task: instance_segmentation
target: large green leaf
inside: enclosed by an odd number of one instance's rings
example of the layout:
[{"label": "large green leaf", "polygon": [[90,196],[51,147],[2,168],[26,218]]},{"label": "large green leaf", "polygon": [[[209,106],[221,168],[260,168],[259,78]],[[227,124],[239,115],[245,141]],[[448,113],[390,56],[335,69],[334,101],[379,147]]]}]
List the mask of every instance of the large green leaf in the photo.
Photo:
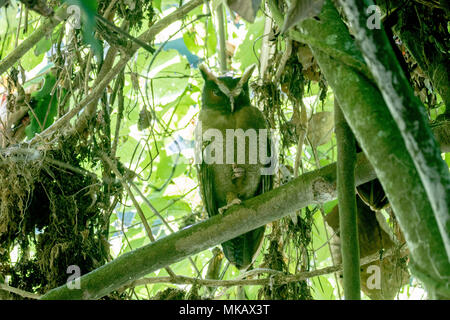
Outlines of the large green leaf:
[{"label": "large green leaf", "polygon": [[311,293],[312,293],[313,298],[317,300],[333,300],[335,299],[334,292],[334,288],[325,276],[318,276],[320,277],[315,277],[311,278],[312,286],[313,289]]},{"label": "large green leaf", "polygon": [[179,176],[184,173],[187,167],[188,162],[184,159],[182,155],[180,154],[178,159],[178,154],[174,154],[170,156],[167,156],[164,150],[161,150],[159,157],[159,162],[157,165],[157,169],[155,175],[157,184],[165,183],[169,178],[175,178]]},{"label": "large green leaf", "polygon": [[198,44],[196,38],[196,32],[192,31],[188,31],[183,34],[183,40],[185,44],[189,51],[193,53],[197,53],[201,48]]},{"label": "large green leaf", "polygon": [[[185,92],[181,97],[162,106],[162,109],[157,112],[157,116],[161,118],[165,116],[175,118],[173,121],[177,122],[183,118],[187,113],[190,107],[191,107],[197,103]],[[174,115],[171,114],[174,113]]]},{"label": "large green leaf", "polygon": [[163,51],[159,53],[154,62],[148,75],[153,80],[153,91],[156,104],[165,104],[174,100],[184,92],[189,80],[190,68],[187,60],[175,50],[171,50],[167,51]]},{"label": "large green leaf", "polygon": [[161,0],[153,0],[153,7],[159,10],[159,12],[162,12],[161,5]]},{"label": "large green leaf", "polygon": [[22,66],[26,71],[30,71],[32,70],[42,62],[44,58],[44,53],[42,53],[38,55],[35,54],[34,50],[30,50],[21,58],[20,62]]},{"label": "large green leaf", "polygon": [[65,89],[56,89],[56,76],[50,72],[45,75],[45,79],[43,87],[39,91],[32,93],[30,104],[34,112],[29,111],[29,115],[31,120],[25,131],[29,140],[36,134],[47,128],[52,124],[57,113],[58,103],[58,98],[63,99],[66,91]]},{"label": "large green leaf", "polygon": [[51,39],[47,38],[48,37],[43,37],[36,45],[34,50],[34,54],[37,56],[38,56],[45,53],[51,49],[52,43]]},{"label": "large green leaf", "polygon": [[10,33],[14,33],[14,30],[17,28],[19,20],[16,18],[17,14],[17,6],[13,4],[7,7],[0,8],[0,35],[4,36],[3,35],[7,32]]},{"label": "large green leaf", "polygon": [[207,44],[208,54],[211,56],[215,54],[217,49],[217,40],[216,31],[212,20],[209,20],[208,23],[207,36],[208,34],[207,40]]},{"label": "large green leaf", "polygon": [[258,16],[253,24],[247,24],[248,30],[246,36],[244,40],[238,48],[234,58],[235,61],[239,61],[242,65],[240,67],[242,71],[252,64],[257,63],[262,41],[261,42],[261,37],[263,33],[264,27],[264,16]]}]

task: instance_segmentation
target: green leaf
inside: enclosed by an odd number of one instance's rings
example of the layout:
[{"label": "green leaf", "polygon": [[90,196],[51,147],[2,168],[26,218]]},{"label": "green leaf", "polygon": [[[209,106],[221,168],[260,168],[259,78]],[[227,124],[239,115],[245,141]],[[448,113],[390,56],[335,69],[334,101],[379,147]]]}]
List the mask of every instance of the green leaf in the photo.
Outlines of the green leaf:
[{"label": "green leaf", "polygon": [[[181,196],[175,195],[173,196],[168,196],[158,197],[153,199],[149,199],[152,204],[158,211],[166,216],[170,215],[176,217],[174,218],[185,216],[183,215],[191,214],[192,212],[190,205],[186,202],[180,199]],[[142,208],[148,208],[145,212],[152,216],[153,212],[149,209],[146,204],[143,204]]]},{"label": "green leaf", "polygon": [[43,61],[44,55],[43,53],[39,55],[35,55],[34,50],[30,50],[21,58],[20,62],[23,68],[27,71],[31,71]]},{"label": "green leaf", "polygon": [[314,277],[310,279],[312,283],[312,287],[315,289],[311,291],[314,300],[328,300],[335,299],[334,293],[334,288],[325,276],[320,276],[318,277]]},{"label": "green leaf", "polygon": [[186,115],[190,107],[196,104],[196,103],[188,94],[184,94],[180,98],[170,102],[162,107],[162,110],[161,110],[157,112],[157,116],[161,118],[162,117],[168,112],[172,113],[174,111],[177,119],[174,120],[178,120],[182,119],[182,117]]},{"label": "green leaf", "polygon": [[330,254],[329,247],[327,244],[328,240],[323,219],[321,214],[316,214],[314,217],[314,223],[315,227],[312,229],[313,237],[313,246],[315,258],[316,263],[319,264],[325,261],[329,258]]},{"label": "green leaf", "polygon": [[239,46],[235,55],[235,61],[242,62],[240,67],[242,71],[252,64],[258,62],[256,54],[259,56],[259,52],[261,47],[261,38],[260,38],[263,33],[264,25],[264,17],[258,16],[253,24],[248,24],[248,30],[245,39],[240,46]]},{"label": "green leaf", "polygon": [[118,154],[120,158],[121,161],[126,164],[130,162],[136,147],[137,141],[133,138],[130,136],[126,136],[126,141],[120,144],[118,148]]},{"label": "green leaf", "polygon": [[142,237],[135,239],[134,239],[130,241],[130,245],[133,250],[141,247],[149,243],[149,240],[147,236],[145,235],[142,236]]},{"label": "green leaf", "polygon": [[34,50],[34,54],[37,56],[38,56],[45,53],[51,49],[52,44],[51,40],[46,37],[44,37],[37,43]]},{"label": "green leaf", "polygon": [[325,213],[328,214],[334,207],[334,206],[338,204],[338,200],[336,199],[337,200],[333,200],[329,202],[327,202],[323,205],[324,207]]},{"label": "green leaf", "polygon": [[217,49],[217,40],[216,31],[213,24],[212,20],[211,19],[208,23],[208,28],[207,32],[208,36],[207,41],[207,45],[208,53],[210,56],[215,54]]},{"label": "green leaf", "polygon": [[31,97],[36,100],[41,100],[46,99],[50,94],[51,96],[52,91],[55,86],[56,82],[56,78],[55,75],[50,72],[44,76],[44,84],[40,90],[31,94]]},{"label": "green leaf", "polygon": [[167,210],[167,214],[175,217],[175,218],[184,216],[191,213],[192,212],[191,208],[187,202],[180,200],[178,200],[170,206]]},{"label": "green leaf", "polygon": [[56,76],[50,72],[45,75],[45,81],[43,87],[38,92],[34,92],[31,96],[32,98],[30,103],[33,110],[33,112],[29,111],[29,115],[31,120],[25,131],[29,139],[33,138],[36,133],[38,133],[47,128],[52,124],[57,113],[59,93],[61,94],[61,100],[65,96],[66,90],[64,89],[54,90],[56,83]]},{"label": "green leaf", "polygon": [[[172,179],[177,177],[184,173],[187,167],[187,161],[180,155],[177,163],[177,159],[178,155],[174,154],[170,156],[167,156],[164,150],[161,150],[160,155],[160,160],[157,166],[157,169],[155,175],[159,184],[164,183],[172,176]],[[175,170],[172,169],[176,166]]]},{"label": "green leaf", "polygon": [[153,7],[159,10],[159,12],[163,13],[162,12],[161,5],[161,0],[153,0]]},{"label": "green leaf", "polygon": [[187,60],[175,50],[171,50],[167,51],[164,51],[158,54],[152,66],[149,77],[153,79],[153,91],[155,98],[155,102],[159,104],[165,104],[176,99],[178,97],[184,92],[189,80],[188,76],[190,75],[190,68]]},{"label": "green leaf", "polygon": [[3,36],[6,32],[11,33],[15,33],[14,30],[17,29],[18,21],[16,17],[17,13],[17,6],[15,3],[11,3],[13,4],[7,7],[0,8],[0,35],[2,35]]},{"label": "green leaf", "polygon": [[193,53],[197,53],[198,52],[200,48],[196,42],[196,33],[191,31],[190,31],[183,33],[183,40],[185,44],[189,51]]}]

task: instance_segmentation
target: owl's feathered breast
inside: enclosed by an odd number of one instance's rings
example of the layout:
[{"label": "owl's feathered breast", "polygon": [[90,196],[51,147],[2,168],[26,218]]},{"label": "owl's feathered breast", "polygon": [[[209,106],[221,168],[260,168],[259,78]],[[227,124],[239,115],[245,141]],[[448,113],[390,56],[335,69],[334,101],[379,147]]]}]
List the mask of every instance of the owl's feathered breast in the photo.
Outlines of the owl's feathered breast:
[{"label": "owl's feathered breast", "polygon": [[[228,163],[226,157],[228,151],[226,143],[227,135],[227,129],[237,130],[241,129],[245,132],[250,129],[254,129],[257,134],[259,129],[266,129],[265,121],[260,111],[256,108],[252,106],[246,106],[233,113],[225,113],[221,111],[213,109],[203,109],[200,114],[199,119],[201,122],[202,132],[204,133],[210,129],[214,129],[221,132],[223,139],[223,163],[202,164],[204,170],[210,171],[208,175],[210,180],[202,182],[204,184],[212,184],[212,193],[214,197],[213,201],[217,204],[213,207],[219,208],[227,204],[227,195],[231,193],[235,194],[239,199],[244,200],[251,198],[259,194],[260,185],[262,181],[261,170],[264,165],[259,162],[253,164],[248,161],[250,152],[249,143],[249,139],[246,138],[244,145],[240,145],[236,139],[234,139],[233,148],[234,159],[233,163]],[[244,176],[233,180],[233,165],[238,163],[237,158],[239,152],[243,152],[245,156],[245,162],[237,165],[244,170]],[[208,210],[210,215],[218,214],[216,210]],[[208,141],[203,143],[203,151]]]}]

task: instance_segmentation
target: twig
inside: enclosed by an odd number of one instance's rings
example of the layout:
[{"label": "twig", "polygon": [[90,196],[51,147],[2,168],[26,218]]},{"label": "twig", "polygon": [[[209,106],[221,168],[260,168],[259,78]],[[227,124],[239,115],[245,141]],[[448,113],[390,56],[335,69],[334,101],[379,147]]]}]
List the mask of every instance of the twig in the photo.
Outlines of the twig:
[{"label": "twig", "polygon": [[118,95],[118,111],[116,121],[116,126],[115,131],[114,138],[111,150],[111,157],[115,157],[116,152],[120,134],[120,130],[121,122],[123,117],[124,105],[124,95],[123,91],[124,83],[124,73],[122,72],[119,76],[119,77],[115,85],[113,97],[114,97],[111,102],[113,106],[116,95]]},{"label": "twig", "polygon": [[286,41],[286,48],[284,52],[283,53],[279,66],[275,75],[274,82],[274,83],[278,83],[281,77],[281,75],[289,58],[290,58],[292,51],[292,41],[289,37]]},{"label": "twig", "polygon": [[[102,154],[101,158],[108,164],[110,168],[118,178],[130,197],[136,209],[143,224],[147,234],[151,241],[154,243],[155,239],[152,233],[151,228],[148,223],[144,213],[140,206],[129,187],[124,178],[120,173],[110,158],[107,157],[106,154]],[[166,266],[165,269],[172,278],[176,277],[175,273],[171,269],[169,266]]]},{"label": "twig", "polygon": [[0,283],[0,290],[2,290],[13,293],[25,298],[36,299],[40,299],[41,297],[41,296],[36,294],[25,291],[14,287],[12,287],[6,284]]},{"label": "twig", "polygon": [[[164,277],[143,278],[133,282],[125,287],[128,288],[151,284],[164,283],[169,283],[182,285],[191,284],[195,284],[210,287],[224,287],[258,285],[263,285],[274,284],[278,285],[301,281],[311,278],[328,274],[342,271],[342,265],[337,265],[306,272],[302,272],[292,275],[288,275],[276,271],[274,276],[273,273],[277,270],[265,269],[256,269],[251,271],[253,275],[268,273],[272,274],[270,277],[258,279],[240,279],[240,278],[229,280],[221,280],[201,279],[184,276],[177,276],[176,278]],[[360,260],[361,261],[361,266],[374,262],[381,261],[380,254],[377,252]],[[398,253],[394,248],[391,248],[383,254],[383,259]],[[399,254],[406,254],[406,249],[403,249]]]},{"label": "twig", "polygon": [[[109,50],[100,72],[97,78],[99,82],[94,84],[92,92],[81,101],[78,105],[56,121],[48,128],[41,133],[41,137],[52,135],[65,125],[76,115],[85,108],[76,125],[75,132],[83,131],[87,127],[89,118],[90,120],[95,112],[98,99],[100,99],[104,90],[112,80],[120,74],[130,59],[141,46],[134,43],[129,50],[124,51],[124,55],[114,67],[111,67],[116,57],[116,49],[112,48]],[[194,0],[184,5],[170,14],[158,21],[137,39],[147,43],[154,39],[154,37],[168,26],[204,2],[202,0]],[[33,138],[30,143],[34,143],[38,140]],[[0,63],[0,75],[2,70],[2,63]]]},{"label": "twig", "polygon": [[16,36],[15,41],[14,48],[17,48],[20,32],[20,28],[22,20],[23,13],[24,9],[24,4],[21,5],[19,21],[17,28]]},{"label": "twig", "polygon": [[11,67],[20,59],[46,35],[52,32],[57,25],[68,17],[68,15],[65,4],[58,9],[53,17],[49,19],[36,30],[26,39],[21,43],[11,52],[5,58],[0,61],[0,75],[4,73],[5,71]]},{"label": "twig", "polygon": [[219,54],[220,70],[222,74],[226,73],[228,68],[227,67],[226,46],[226,40],[225,23],[226,23],[224,19],[224,8],[222,4],[220,4],[217,8],[216,10],[218,27],[219,41]]}]

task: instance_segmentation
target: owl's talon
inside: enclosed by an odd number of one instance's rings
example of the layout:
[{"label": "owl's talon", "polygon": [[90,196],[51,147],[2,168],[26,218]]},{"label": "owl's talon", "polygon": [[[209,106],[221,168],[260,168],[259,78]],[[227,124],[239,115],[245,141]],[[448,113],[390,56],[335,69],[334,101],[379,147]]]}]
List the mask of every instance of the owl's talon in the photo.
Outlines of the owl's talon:
[{"label": "owl's talon", "polygon": [[228,209],[234,205],[238,205],[241,204],[242,201],[240,199],[236,198],[234,199],[225,206],[218,209],[219,213],[222,214]]}]

